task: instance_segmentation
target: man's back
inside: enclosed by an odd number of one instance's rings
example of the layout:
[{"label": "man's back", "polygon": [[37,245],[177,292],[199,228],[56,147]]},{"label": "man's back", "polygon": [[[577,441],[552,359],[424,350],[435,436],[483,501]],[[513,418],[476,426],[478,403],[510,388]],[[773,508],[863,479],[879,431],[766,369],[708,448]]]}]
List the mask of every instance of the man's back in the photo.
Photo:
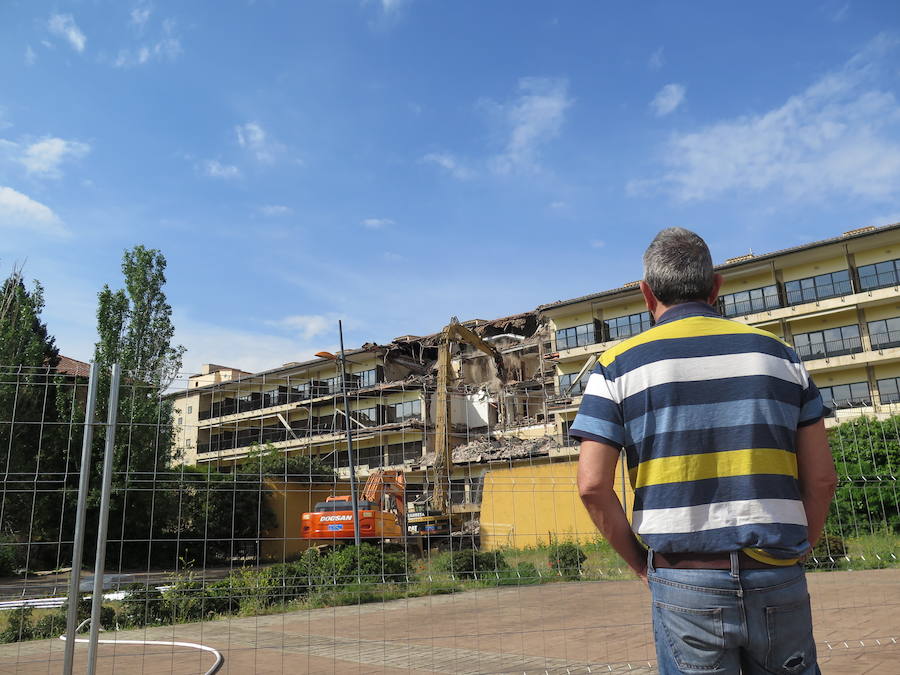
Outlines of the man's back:
[{"label": "man's back", "polygon": [[808,548],[806,519],[797,481],[795,434],[799,426],[822,418],[821,399],[793,350],[772,334],[720,317],[705,303],[686,303],[669,310],[657,326],[606,351],[587,384],[582,407],[572,427],[580,436],[624,447],[635,497],[632,527],[649,547],[664,553],[743,550],[760,560],[794,561]]}]

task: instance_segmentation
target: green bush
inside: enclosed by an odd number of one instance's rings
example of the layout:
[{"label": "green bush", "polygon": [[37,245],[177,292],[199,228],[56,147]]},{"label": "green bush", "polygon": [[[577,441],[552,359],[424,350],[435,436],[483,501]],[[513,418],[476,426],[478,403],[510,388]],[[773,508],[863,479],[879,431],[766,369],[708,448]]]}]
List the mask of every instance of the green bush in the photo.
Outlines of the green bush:
[{"label": "green bush", "polygon": [[572,542],[564,542],[560,543],[553,543],[549,548],[549,563],[551,568],[557,571],[559,575],[567,579],[576,579],[580,577],[581,566],[587,558],[581,547]]},{"label": "green bush", "polygon": [[354,546],[346,546],[335,550],[312,563],[310,575],[313,581],[321,584],[344,585],[354,583],[404,582],[409,580],[410,563],[404,553],[389,553],[371,544],[363,543],[358,549]]},{"label": "green bush", "polygon": [[0,537],[0,577],[9,577],[15,575],[17,567],[19,567],[17,559],[17,546],[13,539],[4,537]]},{"label": "green bush", "polygon": [[194,580],[191,576],[178,580],[162,591],[163,604],[161,610],[166,623],[181,623],[199,620],[203,618],[205,595],[202,582]]},{"label": "green bush", "polygon": [[812,556],[820,560],[826,559],[830,557],[836,559],[846,556],[848,551],[845,540],[840,536],[828,534],[823,534],[812,551]]},{"label": "green bush", "polygon": [[122,602],[119,616],[124,625],[130,627],[139,627],[168,624],[168,617],[165,610],[165,602],[162,594],[158,589],[138,583],[126,587],[126,595]]},{"label": "green bush", "polygon": [[230,580],[226,578],[206,585],[203,595],[202,608],[201,614],[205,618],[209,618],[215,615],[227,615],[237,611],[239,608],[239,603],[234,596]]},{"label": "green bush", "polygon": [[[76,627],[81,623],[91,617],[91,598],[86,595],[82,595],[77,602],[76,611]],[[115,610],[108,606],[101,605],[100,618],[101,627],[108,630],[115,628],[116,620]],[[60,611],[63,617],[67,616],[68,608],[68,600],[61,606]],[[82,630],[83,633],[89,630],[89,623]]]},{"label": "green bush", "polygon": [[500,571],[509,569],[509,565],[499,551],[481,552],[471,549],[446,553],[436,557],[433,565],[436,570],[446,572],[456,579],[470,579],[497,578]]},{"label": "green bush", "polygon": [[61,611],[57,611],[50,614],[44,615],[34,624],[33,635],[37,639],[52,639],[57,638],[66,632],[66,613]]},{"label": "green bush", "polygon": [[7,618],[7,623],[4,629],[0,633],[0,643],[11,643],[33,639],[32,607],[22,607],[9,611]]}]

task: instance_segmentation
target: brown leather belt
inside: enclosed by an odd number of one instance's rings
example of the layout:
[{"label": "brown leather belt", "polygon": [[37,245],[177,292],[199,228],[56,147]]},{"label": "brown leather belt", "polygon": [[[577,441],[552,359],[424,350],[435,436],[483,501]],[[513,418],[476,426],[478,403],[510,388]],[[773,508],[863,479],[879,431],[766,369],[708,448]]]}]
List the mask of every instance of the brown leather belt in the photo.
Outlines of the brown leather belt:
[{"label": "brown leather belt", "polygon": [[[727,570],[731,569],[730,553],[662,553],[653,551],[653,566],[659,568],[690,569],[722,569]],[[741,550],[738,554],[739,569],[766,569],[780,567],[753,559]]]}]

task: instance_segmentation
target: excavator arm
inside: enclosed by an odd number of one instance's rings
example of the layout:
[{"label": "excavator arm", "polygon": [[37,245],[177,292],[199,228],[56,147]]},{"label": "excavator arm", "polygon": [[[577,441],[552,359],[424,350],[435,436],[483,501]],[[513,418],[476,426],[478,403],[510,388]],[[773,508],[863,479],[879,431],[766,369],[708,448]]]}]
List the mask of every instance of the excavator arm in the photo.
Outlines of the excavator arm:
[{"label": "excavator arm", "polygon": [[437,381],[436,387],[435,458],[432,470],[433,476],[432,506],[442,514],[450,514],[449,495],[449,474],[451,463],[450,435],[451,427],[451,413],[450,388],[453,377],[450,351],[452,342],[465,342],[480,350],[492,358],[496,367],[498,378],[502,381],[506,381],[506,371],[501,354],[492,346],[453,317],[442,333],[438,348]]}]

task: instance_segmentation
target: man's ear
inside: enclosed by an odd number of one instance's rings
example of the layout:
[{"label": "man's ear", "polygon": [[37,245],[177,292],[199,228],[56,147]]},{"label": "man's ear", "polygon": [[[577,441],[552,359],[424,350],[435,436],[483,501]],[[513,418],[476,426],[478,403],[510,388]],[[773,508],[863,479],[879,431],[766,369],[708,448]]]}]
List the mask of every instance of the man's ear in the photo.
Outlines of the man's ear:
[{"label": "man's ear", "polygon": [[649,312],[653,315],[659,303],[653,292],[647,283],[643,280],[639,282],[639,286]]},{"label": "man's ear", "polygon": [[718,273],[714,274],[713,285],[708,304],[713,305],[718,297],[721,287],[724,281],[724,279],[722,275]]}]

